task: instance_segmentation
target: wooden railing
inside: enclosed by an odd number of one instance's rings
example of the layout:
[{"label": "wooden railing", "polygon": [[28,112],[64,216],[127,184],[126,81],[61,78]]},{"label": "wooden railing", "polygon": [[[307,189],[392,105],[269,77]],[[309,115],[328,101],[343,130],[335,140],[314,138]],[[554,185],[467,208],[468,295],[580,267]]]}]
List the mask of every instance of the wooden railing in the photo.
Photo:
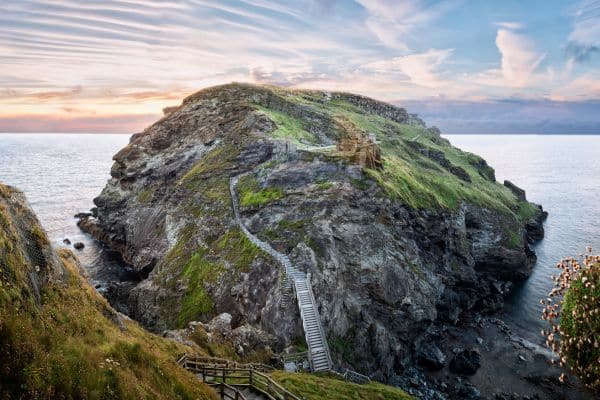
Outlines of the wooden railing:
[{"label": "wooden railing", "polygon": [[[178,361],[179,365],[192,372],[201,375],[203,382],[214,386],[222,384],[228,386],[232,386],[248,387],[263,394],[268,398],[272,400],[302,400],[301,398],[288,391],[276,382],[269,376],[262,372],[251,367],[242,368],[238,367],[231,367],[224,364],[206,363],[199,361],[203,357],[197,357],[184,355]],[[236,397],[223,397],[226,396],[220,393],[222,399],[231,399]],[[215,360],[209,357],[207,359]],[[237,399],[242,399],[242,396]]]},{"label": "wooden railing", "polygon": [[225,367],[229,368],[246,369],[251,369],[262,372],[271,372],[277,369],[269,365],[258,363],[240,363],[231,360],[215,357],[185,354],[179,358],[178,362],[181,366],[184,361],[189,365],[198,365],[213,366],[221,368]]},{"label": "wooden railing", "polygon": [[220,396],[222,400],[248,400],[239,390],[232,386],[221,382],[205,382],[210,386],[214,388]]}]

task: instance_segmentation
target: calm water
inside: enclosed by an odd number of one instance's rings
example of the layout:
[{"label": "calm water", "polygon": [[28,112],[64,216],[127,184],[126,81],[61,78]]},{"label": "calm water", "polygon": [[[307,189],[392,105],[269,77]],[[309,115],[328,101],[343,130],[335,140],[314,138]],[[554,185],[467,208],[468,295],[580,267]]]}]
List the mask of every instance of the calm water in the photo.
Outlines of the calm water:
[{"label": "calm water", "polygon": [[546,296],[552,285],[551,276],[557,273],[556,264],[562,257],[580,255],[588,245],[600,252],[600,136],[482,135],[445,135],[455,146],[482,156],[495,168],[498,182],[507,179],[525,189],[529,200],[541,204],[550,213],[545,225],[545,239],[533,247],[539,258],[531,277],[514,291],[505,309],[506,318],[514,325],[521,334],[537,342],[542,341],[538,331],[544,326],[539,318],[541,311],[540,299]]},{"label": "calm water", "polygon": [[113,155],[128,142],[129,135],[96,135],[42,134],[0,134],[0,182],[15,186],[23,190],[55,247],[65,247],[62,241],[67,237],[74,243],[79,240],[85,244],[83,251],[75,251],[88,272],[90,278],[94,283],[116,279],[122,271],[115,259],[92,239],[78,229],[73,215],[79,212],[87,211],[93,206],[92,199],[98,195],[108,179]]},{"label": "calm water", "polygon": [[[600,136],[447,135],[454,145],[483,156],[495,169],[498,180],[509,179],[526,190],[528,199],[543,205],[550,215],[545,225],[546,238],[534,248],[538,255],[538,262],[530,279],[515,291],[505,310],[506,316],[524,335],[536,341],[542,339],[536,335],[541,327],[539,299],[545,296],[551,287],[551,275],[556,272],[554,266],[561,257],[580,254],[589,244],[600,251]],[[92,199],[99,194],[109,176],[112,156],[127,143],[129,135],[22,135],[0,134],[0,181],[20,188],[24,191],[55,246],[60,247],[65,237],[86,243],[85,249],[78,253],[92,280],[100,281],[114,279],[119,267],[106,251],[78,229],[73,214],[93,207]]]}]

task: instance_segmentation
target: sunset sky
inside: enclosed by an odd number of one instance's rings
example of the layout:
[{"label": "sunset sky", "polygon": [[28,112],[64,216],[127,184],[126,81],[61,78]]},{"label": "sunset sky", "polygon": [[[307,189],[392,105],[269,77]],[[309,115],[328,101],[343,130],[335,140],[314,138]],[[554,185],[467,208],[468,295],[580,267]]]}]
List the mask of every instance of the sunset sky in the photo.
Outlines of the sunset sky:
[{"label": "sunset sky", "polygon": [[600,1],[516,0],[512,1],[324,0],[273,1],[269,0],[217,1],[206,0],[1,0],[0,5],[0,132],[138,132],[162,114],[162,107],[178,104],[184,96],[204,87],[234,81],[274,84],[295,87],[356,92],[404,106],[448,132],[515,133],[600,133]]}]

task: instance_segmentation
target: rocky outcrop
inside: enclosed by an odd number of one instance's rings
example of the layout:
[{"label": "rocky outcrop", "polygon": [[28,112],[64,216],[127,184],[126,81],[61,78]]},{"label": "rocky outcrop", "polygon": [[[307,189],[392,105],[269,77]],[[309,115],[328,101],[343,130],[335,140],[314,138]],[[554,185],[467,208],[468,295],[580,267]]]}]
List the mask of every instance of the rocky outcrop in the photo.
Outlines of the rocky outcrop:
[{"label": "rocky outcrop", "polygon": [[[302,341],[302,331],[296,304],[284,299],[279,263],[247,240],[235,222],[228,189],[230,177],[240,176],[238,188],[244,226],[278,251],[287,255],[297,269],[310,273],[313,290],[336,364],[350,367],[383,380],[414,364],[419,357],[435,366],[445,362],[438,354],[423,347],[433,323],[455,324],[463,314],[476,310],[486,312],[499,309],[512,283],[528,276],[536,257],[526,243],[539,237],[539,230],[526,228],[530,221],[538,221],[542,212],[494,181],[493,170],[477,157],[451,147],[435,128],[426,128],[405,110],[364,97],[340,93],[289,91],[278,88],[234,84],[207,89],[187,98],[182,105],[142,133],[134,135],[129,145],[115,155],[109,183],[94,201],[98,211],[81,219],[80,226],[120,253],[140,276],[140,282],[123,284],[113,290],[112,302],[155,332],[185,326],[190,321],[207,321],[222,313],[230,314],[232,330],[248,325],[273,335],[275,351]],[[353,129],[375,138],[369,144],[382,162],[378,168],[344,156],[334,146]],[[344,127],[337,123],[341,115],[350,125]]]}]

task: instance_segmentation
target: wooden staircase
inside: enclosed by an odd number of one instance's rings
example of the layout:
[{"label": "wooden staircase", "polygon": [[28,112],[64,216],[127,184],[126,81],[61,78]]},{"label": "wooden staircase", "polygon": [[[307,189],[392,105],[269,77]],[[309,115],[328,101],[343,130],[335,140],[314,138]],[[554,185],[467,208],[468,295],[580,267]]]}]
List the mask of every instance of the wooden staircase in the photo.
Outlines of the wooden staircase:
[{"label": "wooden staircase", "polygon": [[287,307],[291,296],[292,288],[295,289],[296,297],[300,311],[307,344],[309,349],[308,354],[312,372],[331,370],[333,366],[325,334],[321,322],[319,313],[310,282],[310,276],[294,267],[287,256],[277,251],[269,244],[261,240],[247,229],[241,220],[236,190],[236,186],[240,176],[230,178],[230,191],[235,218],[241,230],[251,242],[274,258],[283,266],[281,283],[282,287],[282,306]]}]

